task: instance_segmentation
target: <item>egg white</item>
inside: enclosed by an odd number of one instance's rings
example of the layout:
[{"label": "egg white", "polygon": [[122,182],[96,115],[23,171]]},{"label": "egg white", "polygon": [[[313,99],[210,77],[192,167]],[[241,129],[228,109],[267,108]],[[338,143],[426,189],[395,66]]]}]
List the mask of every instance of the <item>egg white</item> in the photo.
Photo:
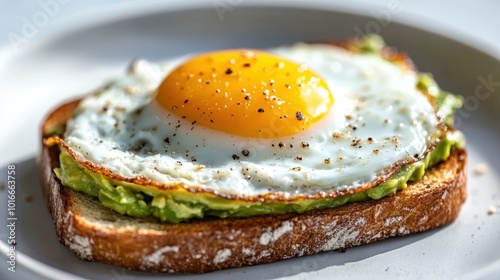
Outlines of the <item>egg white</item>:
[{"label": "egg white", "polygon": [[[425,96],[416,89],[417,77],[413,71],[405,71],[375,55],[354,54],[345,50],[327,45],[296,44],[292,46],[276,48],[268,51],[300,63],[306,63],[326,80],[335,98],[335,102],[329,114],[310,129],[299,134],[277,139],[269,138],[254,139],[231,135],[191,123],[159,107],[154,100],[155,90],[164,77],[186,58],[181,58],[158,65],[141,61],[137,63],[129,74],[114,81],[99,91],[84,98],[72,119],[68,122],[64,140],[67,145],[77,156],[79,161],[88,161],[123,177],[130,178],[141,176],[165,185],[181,183],[218,193],[240,197],[280,193],[288,197],[349,190],[371,183],[387,173],[389,168],[400,162],[408,162],[421,157],[439,134],[439,120],[432,105]],[[280,129],[280,122],[270,122],[268,129]]]}]

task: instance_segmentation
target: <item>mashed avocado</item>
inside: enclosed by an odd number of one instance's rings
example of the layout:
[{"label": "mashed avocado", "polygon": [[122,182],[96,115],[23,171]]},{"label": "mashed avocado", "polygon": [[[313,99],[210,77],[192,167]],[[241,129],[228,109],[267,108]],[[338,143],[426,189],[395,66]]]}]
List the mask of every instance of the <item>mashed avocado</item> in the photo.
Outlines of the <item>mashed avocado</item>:
[{"label": "mashed avocado", "polygon": [[365,191],[338,198],[307,199],[290,202],[277,202],[265,203],[226,199],[209,193],[190,193],[183,189],[164,191],[149,187],[116,181],[105,177],[101,174],[92,172],[80,165],[66,152],[60,152],[60,168],[55,169],[55,173],[64,185],[98,198],[103,205],[120,213],[135,217],[141,217],[154,216],[165,222],[176,223],[193,218],[202,218],[206,216],[227,217],[244,217],[269,214],[300,213],[311,210],[329,208],[343,205],[349,203],[381,198],[395,193],[399,190],[406,188],[407,182],[421,179],[425,173],[425,170],[448,158],[452,149],[464,147],[464,138],[460,132],[456,131],[447,133],[446,137],[423,160],[404,167],[383,184]]},{"label": "mashed avocado", "polygon": [[[376,199],[395,194],[399,190],[406,188],[407,182],[421,179],[425,175],[425,170],[448,158],[453,149],[464,147],[464,139],[461,133],[457,131],[449,131],[441,142],[421,161],[405,166],[388,180],[384,183],[374,188],[361,192],[338,198],[305,199],[288,202],[252,202],[226,199],[209,193],[192,193],[180,187],[175,190],[161,190],[151,187],[113,180],[98,173],[94,173],[79,164],[66,152],[62,151],[60,155],[60,167],[54,170],[63,185],[97,198],[103,205],[120,213],[135,217],[144,217],[153,216],[164,222],[177,223],[194,218],[215,217],[246,217],[259,215],[293,213],[302,213],[309,210],[329,208],[344,205],[348,203]],[[453,123],[453,114],[461,105],[461,99],[439,89],[431,75],[420,73],[417,88],[434,99],[436,104],[443,116],[447,126],[452,127]],[[370,36],[359,42],[359,50],[365,53],[380,54],[384,46],[383,42],[380,37]]]}]

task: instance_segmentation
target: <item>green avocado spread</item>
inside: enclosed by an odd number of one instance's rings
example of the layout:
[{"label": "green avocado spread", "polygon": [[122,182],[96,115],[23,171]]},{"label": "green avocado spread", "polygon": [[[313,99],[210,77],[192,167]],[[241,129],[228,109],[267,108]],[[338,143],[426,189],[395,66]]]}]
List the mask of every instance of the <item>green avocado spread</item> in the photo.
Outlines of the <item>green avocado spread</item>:
[{"label": "green avocado spread", "polygon": [[[341,197],[335,198],[304,199],[285,202],[257,202],[227,199],[210,193],[193,193],[181,188],[174,190],[161,190],[156,188],[118,181],[93,172],[78,163],[64,149],[60,154],[60,167],[54,170],[56,175],[61,181],[63,185],[97,198],[103,206],[133,217],[143,217],[154,216],[163,222],[176,223],[195,218],[214,217],[245,217],[270,214],[301,213],[315,209],[324,209],[344,205],[348,203],[383,198],[405,188],[409,182],[421,179],[427,169],[448,158],[452,150],[464,147],[465,143],[463,135],[458,131],[449,130],[439,143],[423,160],[404,166],[386,182],[371,189]],[[417,88],[433,97],[438,108],[444,117],[447,126],[452,127],[454,111],[461,106],[461,99],[449,93],[440,90],[431,75],[420,73]],[[360,51],[367,53],[379,53],[382,49],[378,46],[383,43],[380,38],[371,36],[361,40]]]}]

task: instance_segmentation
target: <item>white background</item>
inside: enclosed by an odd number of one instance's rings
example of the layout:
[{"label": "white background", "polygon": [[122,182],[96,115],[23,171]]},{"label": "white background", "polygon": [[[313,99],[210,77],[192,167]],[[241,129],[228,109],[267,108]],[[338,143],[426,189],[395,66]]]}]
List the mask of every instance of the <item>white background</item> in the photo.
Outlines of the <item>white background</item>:
[{"label": "white background", "polygon": [[[500,57],[500,34],[498,16],[500,9],[500,1],[492,0],[471,1],[467,0],[443,0],[439,1],[423,0],[401,0],[402,12],[391,15],[392,19],[410,22],[428,29],[446,33],[462,34],[465,42],[469,40],[479,41],[483,47],[496,57]],[[75,18],[82,19],[77,16],[83,13],[90,14],[103,9],[109,10],[109,5],[157,5],[166,1],[98,0],[88,0],[84,1],[70,0],[58,0],[62,3],[56,14],[50,17],[47,23],[37,28],[37,33],[20,47],[11,38],[22,34],[26,21],[33,21],[33,17],[43,9],[39,2],[57,1],[55,0],[43,0],[37,1],[29,0],[0,0],[0,63],[15,56],[22,55],[24,48],[28,48],[44,38],[58,32]],[[23,87],[18,88],[12,87],[0,93],[0,103],[2,107],[0,118],[3,129],[17,123],[9,117],[16,116],[22,109],[22,103],[11,104],[13,98]],[[12,161],[33,156],[37,147],[23,148],[25,144],[35,143],[32,139],[19,140],[19,146],[0,150],[0,165],[2,166]],[[348,8],[368,10],[376,18],[393,0],[357,0],[355,1],[344,1],[338,4]],[[19,268],[15,275],[6,270],[5,257],[1,256],[0,261],[0,279],[42,279],[25,269]],[[35,137],[37,129],[37,124],[27,124],[26,129],[32,129]],[[0,73],[0,86],[4,81],[5,73]],[[231,0],[209,0],[208,2],[218,1],[222,2]],[[88,22],[94,20],[91,16],[87,18]],[[244,3],[251,0],[240,0]]]}]

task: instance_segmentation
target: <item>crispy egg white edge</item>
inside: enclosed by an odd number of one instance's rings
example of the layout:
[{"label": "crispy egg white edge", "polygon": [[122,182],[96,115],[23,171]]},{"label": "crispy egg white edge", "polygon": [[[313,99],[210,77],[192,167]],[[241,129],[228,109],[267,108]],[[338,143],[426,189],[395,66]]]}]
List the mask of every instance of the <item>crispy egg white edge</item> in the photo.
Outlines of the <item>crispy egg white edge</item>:
[{"label": "crispy egg white edge", "polygon": [[[417,80],[416,73],[403,70],[375,55],[360,55],[327,45],[314,45],[298,44],[291,47],[277,48],[269,51],[296,61],[305,62],[326,80],[335,97],[335,103],[329,114],[311,129],[296,135],[275,139],[252,139],[236,136],[194,125],[158,107],[153,100],[155,89],[166,75],[184,61],[185,57],[157,65],[142,61],[137,63],[131,73],[114,81],[107,87],[83,99],[78,108],[75,117],[68,122],[64,141],[78,156],[78,160],[91,162],[125,178],[143,176],[155,182],[167,184],[180,183],[230,195],[247,196],[275,193],[283,193],[288,196],[355,189],[372,182],[385,173],[390,166],[423,154],[435,139],[439,121],[430,102],[415,87]],[[142,141],[147,147],[132,153],[131,148]],[[247,158],[241,154],[241,150],[248,150],[250,154]],[[231,157],[235,154],[240,157],[237,161]],[[301,143],[308,143],[309,147],[303,148]],[[284,143],[285,147],[279,149],[279,143]],[[164,142],[169,136],[169,143]],[[303,157],[299,162],[297,156]]]}]

